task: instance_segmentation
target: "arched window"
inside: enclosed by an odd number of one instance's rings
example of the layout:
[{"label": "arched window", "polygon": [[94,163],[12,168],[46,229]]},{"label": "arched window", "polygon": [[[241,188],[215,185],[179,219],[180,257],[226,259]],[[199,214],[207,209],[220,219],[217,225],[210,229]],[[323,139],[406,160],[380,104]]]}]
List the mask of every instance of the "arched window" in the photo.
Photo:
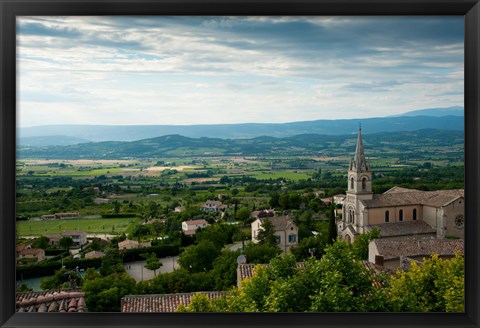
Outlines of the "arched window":
[{"label": "arched window", "polygon": [[417,210],[415,209],[413,209],[413,220],[416,220],[417,218]]},{"label": "arched window", "polygon": [[387,211],[389,210],[385,211],[385,222],[389,222],[389,211]]},{"label": "arched window", "polygon": [[367,180],[365,177],[362,179],[362,190],[366,190]]},{"label": "arched window", "polygon": [[354,222],[354,216],[355,214],[353,209],[350,209],[349,212],[349,217],[348,222],[350,223]]},{"label": "arched window", "polygon": [[350,189],[354,189],[354,181],[353,176],[350,180]]},{"label": "arched window", "polygon": [[403,221],[403,210],[399,210],[399,221]]}]

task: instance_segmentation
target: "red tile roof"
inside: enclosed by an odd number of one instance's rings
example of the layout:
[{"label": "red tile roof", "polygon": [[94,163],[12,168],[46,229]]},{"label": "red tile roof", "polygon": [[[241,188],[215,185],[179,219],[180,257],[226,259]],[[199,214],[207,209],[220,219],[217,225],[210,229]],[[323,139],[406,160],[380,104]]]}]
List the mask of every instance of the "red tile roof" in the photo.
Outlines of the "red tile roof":
[{"label": "red tile roof", "polygon": [[206,292],[183,293],[171,294],[136,295],[128,295],[122,298],[121,303],[121,312],[147,312],[151,313],[164,312],[175,312],[180,304],[187,307],[191,302],[192,297],[198,293],[204,294],[211,299],[219,298],[225,296],[227,292],[219,291],[208,291]]},{"label": "red tile roof", "polygon": [[19,312],[87,312],[87,308],[84,293],[77,289],[73,289],[63,290],[57,289],[55,290],[20,292],[16,292],[16,311]]}]

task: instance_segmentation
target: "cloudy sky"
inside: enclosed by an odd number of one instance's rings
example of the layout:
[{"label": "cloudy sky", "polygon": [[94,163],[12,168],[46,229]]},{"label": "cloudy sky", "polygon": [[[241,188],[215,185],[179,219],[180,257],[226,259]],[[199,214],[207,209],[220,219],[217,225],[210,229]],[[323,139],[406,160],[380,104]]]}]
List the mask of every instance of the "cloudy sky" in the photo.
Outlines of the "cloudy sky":
[{"label": "cloudy sky", "polygon": [[18,125],[22,127],[51,124],[199,124],[269,122],[275,123],[322,119],[381,117],[418,109],[438,107],[463,106],[464,32],[463,17],[155,17],[19,17],[17,23]]}]

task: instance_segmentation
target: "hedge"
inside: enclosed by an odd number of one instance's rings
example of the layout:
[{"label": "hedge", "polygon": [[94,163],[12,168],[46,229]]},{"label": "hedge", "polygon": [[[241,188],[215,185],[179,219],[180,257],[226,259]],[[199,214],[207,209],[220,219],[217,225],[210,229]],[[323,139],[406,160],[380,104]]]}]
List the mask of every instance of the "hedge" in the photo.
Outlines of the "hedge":
[{"label": "hedge", "polygon": [[123,263],[137,261],[145,260],[141,256],[141,254],[150,253],[155,253],[159,259],[168,256],[175,256],[179,254],[179,249],[178,245],[159,245],[155,246],[141,248],[121,250],[120,252],[123,256]]},{"label": "hedge", "polygon": [[[26,266],[21,266],[17,267],[16,271],[17,275],[17,279],[24,279],[55,275],[55,271],[59,270],[62,266],[61,259],[52,261],[52,259],[38,263],[38,264]],[[68,269],[74,270],[77,266],[81,269],[94,268],[99,268],[101,264],[101,259],[65,259],[62,264]]]}]

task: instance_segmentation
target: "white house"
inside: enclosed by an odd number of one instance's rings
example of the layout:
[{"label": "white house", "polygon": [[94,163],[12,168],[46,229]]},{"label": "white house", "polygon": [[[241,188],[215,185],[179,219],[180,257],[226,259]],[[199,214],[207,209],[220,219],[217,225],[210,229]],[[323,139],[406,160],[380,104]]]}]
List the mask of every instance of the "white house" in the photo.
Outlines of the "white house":
[{"label": "white house", "polygon": [[254,243],[259,243],[258,236],[260,231],[263,230],[262,225],[267,220],[273,224],[278,245],[283,252],[287,251],[294,246],[298,245],[298,228],[295,224],[292,219],[287,216],[280,216],[276,217],[265,217],[257,219],[251,223],[252,239]]},{"label": "white house", "polygon": [[193,235],[195,234],[197,229],[200,228],[204,228],[208,226],[209,225],[207,221],[203,219],[198,220],[182,221],[182,232],[186,235]]}]

